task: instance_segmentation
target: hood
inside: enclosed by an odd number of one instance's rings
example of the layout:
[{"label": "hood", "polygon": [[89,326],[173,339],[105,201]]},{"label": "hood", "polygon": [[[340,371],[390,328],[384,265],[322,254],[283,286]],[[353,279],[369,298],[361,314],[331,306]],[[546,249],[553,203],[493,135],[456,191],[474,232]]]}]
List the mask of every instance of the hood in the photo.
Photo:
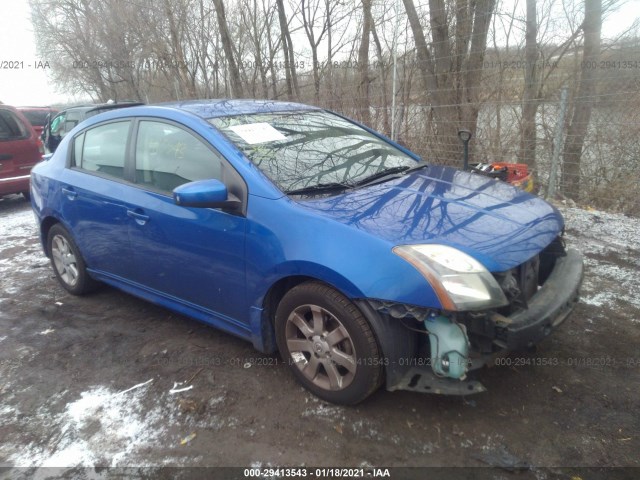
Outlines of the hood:
[{"label": "hood", "polygon": [[461,171],[448,167],[432,166],[379,184],[354,190],[335,196],[302,200],[297,203],[316,213],[388,241],[392,246],[405,244],[440,243],[455,247],[471,255],[493,272],[508,270],[535,256],[559,235],[564,225],[562,216],[555,208],[543,200],[506,183],[476,174]]}]

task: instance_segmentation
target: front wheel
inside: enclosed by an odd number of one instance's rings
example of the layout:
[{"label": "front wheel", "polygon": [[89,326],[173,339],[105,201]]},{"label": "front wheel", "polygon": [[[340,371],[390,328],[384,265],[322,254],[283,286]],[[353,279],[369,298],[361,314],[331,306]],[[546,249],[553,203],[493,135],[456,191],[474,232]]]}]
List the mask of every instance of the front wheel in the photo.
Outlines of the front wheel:
[{"label": "front wheel", "polygon": [[53,225],[48,233],[48,251],[51,257],[51,261],[55,274],[59,281],[66,290],[75,295],[80,295],[94,290],[97,285],[96,281],[90,277],[86,269],[86,265],[76,245],[68,231],[60,224]]},{"label": "front wheel", "polygon": [[357,307],[339,292],[328,286],[318,282],[307,282],[295,287],[284,296],[277,309],[275,323],[277,344],[283,360],[287,361],[297,380],[307,389],[317,396],[332,403],[350,405],[358,403],[370,395],[380,386],[383,377],[381,356],[377,342],[369,324]]}]

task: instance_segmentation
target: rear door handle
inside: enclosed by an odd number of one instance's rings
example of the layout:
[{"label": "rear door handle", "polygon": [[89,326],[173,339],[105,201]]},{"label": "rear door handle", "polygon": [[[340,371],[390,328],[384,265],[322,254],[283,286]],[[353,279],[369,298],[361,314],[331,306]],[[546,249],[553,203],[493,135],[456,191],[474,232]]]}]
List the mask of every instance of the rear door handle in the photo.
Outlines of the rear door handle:
[{"label": "rear door handle", "polygon": [[9,160],[13,158],[13,155],[7,154],[0,154],[0,161],[4,161]]},{"label": "rear door handle", "polygon": [[135,211],[127,209],[127,215],[132,218],[140,225],[145,225],[149,219],[149,216],[143,214]]},{"label": "rear door handle", "polygon": [[69,199],[70,200],[75,200],[78,194],[71,188],[64,187],[63,186],[62,191]]}]

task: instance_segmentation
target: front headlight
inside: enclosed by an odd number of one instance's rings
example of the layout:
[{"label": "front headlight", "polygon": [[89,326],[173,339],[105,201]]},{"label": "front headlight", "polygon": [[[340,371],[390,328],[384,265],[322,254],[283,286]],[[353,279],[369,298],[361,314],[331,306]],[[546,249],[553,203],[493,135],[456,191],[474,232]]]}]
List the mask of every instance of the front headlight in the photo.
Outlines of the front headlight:
[{"label": "front headlight", "polygon": [[424,244],[422,245],[406,245],[393,247],[393,252],[412,264],[429,282],[434,289],[444,310],[462,311],[500,307],[509,303],[498,283],[482,264],[468,255],[452,247],[436,244]]}]

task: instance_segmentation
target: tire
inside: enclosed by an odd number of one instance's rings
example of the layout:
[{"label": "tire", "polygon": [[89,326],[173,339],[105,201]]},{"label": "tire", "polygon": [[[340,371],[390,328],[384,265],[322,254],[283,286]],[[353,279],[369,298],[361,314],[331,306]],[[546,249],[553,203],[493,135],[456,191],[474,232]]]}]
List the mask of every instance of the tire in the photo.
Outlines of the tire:
[{"label": "tire", "polygon": [[369,324],[357,307],[338,291],[320,282],[306,282],[291,289],[283,298],[277,308],[275,321],[276,339],[281,356],[288,364],[299,383],[316,396],[335,404],[352,405],[359,403],[378,389],[383,380],[382,359],[377,342]]},{"label": "tire", "polygon": [[27,190],[22,192],[21,193],[26,201],[29,202],[31,198],[30,191]]},{"label": "tire", "polygon": [[84,259],[68,231],[61,224],[54,224],[48,232],[47,242],[47,246],[51,261],[52,266],[58,280],[65,289],[70,293],[74,295],[81,295],[94,290],[97,286],[97,282],[89,276]]}]

